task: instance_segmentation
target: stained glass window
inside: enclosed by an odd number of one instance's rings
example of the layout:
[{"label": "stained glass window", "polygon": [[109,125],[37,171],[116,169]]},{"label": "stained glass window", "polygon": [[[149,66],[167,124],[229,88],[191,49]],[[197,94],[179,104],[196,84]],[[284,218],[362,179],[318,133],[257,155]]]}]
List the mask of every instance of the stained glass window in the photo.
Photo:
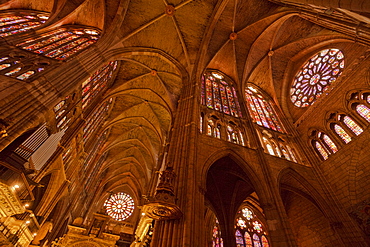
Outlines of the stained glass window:
[{"label": "stained glass window", "polygon": [[82,108],[83,110],[87,109],[90,103],[95,99],[106,89],[107,89],[109,81],[112,77],[113,73],[117,67],[118,63],[117,61],[112,61],[107,64],[102,68],[94,73],[94,74],[82,83]]},{"label": "stained glass window", "polygon": [[348,116],[344,116],[343,119],[343,121],[349,129],[350,129],[357,135],[361,134],[363,131],[363,129],[355,122],[349,117]]},{"label": "stained glass window", "polygon": [[269,244],[267,239],[265,235],[264,234],[261,238],[262,242],[262,247],[269,247]]},{"label": "stained glass window", "polygon": [[326,144],[334,154],[335,153],[339,150],[338,149],[337,147],[331,139],[330,137],[325,134],[322,134],[322,138]]},{"label": "stained glass window", "polygon": [[297,73],[294,78],[290,93],[292,103],[298,107],[307,107],[311,105],[326,92],[329,88],[337,79],[341,74],[344,69],[344,54],[338,49],[325,49],[312,56],[301,68]]},{"label": "stained glass window", "polygon": [[235,144],[240,144],[244,145],[244,142],[239,140],[243,139],[242,138],[242,136],[239,130],[232,126],[228,125],[226,129],[227,129],[227,140],[230,142],[237,143]]},{"label": "stained glass window", "polygon": [[314,141],[314,145],[316,149],[324,159],[325,160],[327,160],[329,156],[327,151],[325,149],[321,144],[320,142],[316,141]]},{"label": "stained glass window", "polygon": [[223,247],[223,239],[221,237],[221,232],[219,227],[219,223],[217,219],[216,220],[212,233],[214,234],[212,234],[213,244],[212,246],[215,247]]},{"label": "stained glass window", "polygon": [[[0,59],[0,73],[6,76],[12,77],[21,80],[26,80],[32,77],[37,73],[43,71],[45,67],[49,64],[45,63],[39,63],[31,62],[32,59],[27,58],[22,54],[18,54],[10,56],[9,54]],[[28,65],[23,65],[26,64]]]},{"label": "stained glass window", "polygon": [[239,230],[238,231],[237,229],[235,234],[237,247],[244,247],[244,244],[243,237]]},{"label": "stained glass window", "polygon": [[291,157],[294,162],[297,162],[297,160],[293,151],[290,147],[291,146],[286,145],[287,148]]},{"label": "stained glass window", "polygon": [[334,130],[342,139],[345,143],[349,143],[352,140],[348,133],[339,125],[337,124],[334,125]]},{"label": "stained glass window", "polygon": [[245,88],[245,93],[247,104],[248,110],[255,123],[259,125],[276,131],[283,132],[283,129],[280,121],[273,107],[268,100],[264,96],[263,98],[262,94],[254,87],[250,85]]},{"label": "stained glass window", "polygon": [[215,72],[207,71],[202,77],[202,85],[201,100],[202,104],[208,107],[208,108],[216,110],[232,116],[237,117],[241,116],[240,108],[235,89],[229,79],[228,79],[223,75],[219,72]]},{"label": "stained glass window", "polygon": [[253,234],[253,241],[254,247],[261,247],[261,244],[259,236],[257,234]]},{"label": "stained glass window", "polygon": [[[243,207],[240,211],[238,211],[235,223],[236,232],[235,234],[237,246],[255,247],[257,246],[262,247],[261,242],[262,241],[266,240],[267,245],[263,245],[268,247],[268,241],[266,237],[266,232],[262,224],[258,219],[251,209],[247,207]],[[244,239],[242,237],[244,235]]]},{"label": "stained glass window", "polygon": [[253,247],[252,239],[249,233],[250,232],[245,232],[244,236],[245,244],[246,242],[246,247]]},{"label": "stained glass window", "polygon": [[87,28],[71,26],[66,26],[50,32],[43,34],[42,37],[29,39],[24,42],[17,44],[17,46],[25,50],[31,51],[37,54],[40,54],[50,58],[53,58],[59,60],[64,60],[68,58],[72,55],[82,50],[95,43],[99,39],[100,33],[98,30]]},{"label": "stained glass window", "polygon": [[[364,105],[364,104],[360,104],[356,106],[356,110],[358,114],[362,116],[363,118],[369,122],[370,122],[370,108]],[[370,105],[370,96],[368,96],[368,99]]]},{"label": "stained glass window", "polygon": [[103,121],[107,115],[110,105],[112,101],[112,98],[104,102],[92,113],[86,121],[83,128],[84,135],[83,136],[84,143],[87,143],[90,138],[95,131],[101,126]]},{"label": "stained glass window", "polygon": [[20,33],[37,27],[40,26],[47,21],[49,17],[49,13],[44,13],[38,12],[38,13],[22,11],[23,12],[8,14],[0,16],[0,37],[4,37]]},{"label": "stained glass window", "polygon": [[67,96],[64,100],[62,100],[56,105],[53,107],[55,113],[56,125],[58,129],[63,130],[67,130],[69,126],[69,124],[73,118],[73,112],[70,106],[71,106],[70,102],[72,97],[71,96]]},{"label": "stained glass window", "polygon": [[122,192],[111,195],[105,202],[104,205],[106,209],[107,214],[115,220],[119,221],[123,221],[129,217],[130,216],[131,216],[134,210],[134,202],[131,196],[125,193]]}]

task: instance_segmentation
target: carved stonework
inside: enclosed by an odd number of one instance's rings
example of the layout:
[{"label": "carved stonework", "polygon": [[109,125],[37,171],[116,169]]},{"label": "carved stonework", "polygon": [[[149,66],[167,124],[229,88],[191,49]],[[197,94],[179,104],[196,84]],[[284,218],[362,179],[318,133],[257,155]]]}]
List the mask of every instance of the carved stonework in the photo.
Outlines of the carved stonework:
[{"label": "carved stonework", "polygon": [[52,247],[60,246],[63,247],[106,247],[115,246],[116,241],[121,237],[118,235],[103,233],[100,238],[95,237],[86,235],[87,229],[80,227],[69,225],[68,228],[68,233],[64,236],[52,242]]},{"label": "carved stonework", "polygon": [[149,201],[150,202],[143,206],[143,211],[151,218],[158,220],[162,220],[177,219],[181,217],[182,213],[179,207],[175,203],[175,197],[173,185],[173,182],[176,175],[175,174],[172,167],[167,167],[166,170],[161,173],[160,181],[157,187],[156,192],[154,199]]},{"label": "carved stonework", "polygon": [[18,198],[7,184],[0,182],[0,217],[6,217],[11,216],[17,214],[21,214],[25,212],[25,209]]}]

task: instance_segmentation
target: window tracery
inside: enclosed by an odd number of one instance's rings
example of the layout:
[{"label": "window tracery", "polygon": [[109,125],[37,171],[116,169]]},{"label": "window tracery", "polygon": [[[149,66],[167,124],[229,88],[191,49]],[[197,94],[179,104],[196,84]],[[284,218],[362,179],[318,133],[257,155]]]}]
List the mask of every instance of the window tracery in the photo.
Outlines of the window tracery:
[{"label": "window tracery", "polygon": [[352,118],[345,114],[331,113],[329,116],[329,122],[332,129],[346,144],[350,142],[354,136],[356,136],[362,133],[364,131],[363,130]]},{"label": "window tracery", "polygon": [[229,79],[219,71],[206,71],[202,76],[201,99],[201,103],[211,109],[236,117],[240,117],[241,115],[240,107],[235,89],[230,79]]},{"label": "window tracery", "polygon": [[40,26],[46,22],[49,18],[50,13],[35,11],[21,10],[23,11],[17,11],[12,13],[6,12],[8,13],[0,13],[0,37],[5,37],[24,32],[35,28]]},{"label": "window tracery", "polygon": [[100,69],[95,72],[95,73],[82,83],[82,107],[83,111],[85,111],[93,101],[107,89],[109,85],[110,80],[112,79],[113,73],[116,69],[118,65],[118,61],[111,61]]},{"label": "window tracery", "polygon": [[330,155],[336,153],[338,150],[338,148],[334,141],[326,134],[324,132],[316,130],[311,131],[311,140],[312,146],[320,155],[324,160],[328,159]]},{"label": "window tracery", "polygon": [[238,247],[268,247],[269,243],[266,236],[267,234],[265,230],[263,225],[251,208],[247,207],[243,207],[242,209],[238,211],[236,219],[235,228],[235,235],[236,243]]},{"label": "window tracery", "polygon": [[214,224],[214,226],[212,232],[212,247],[223,247],[223,240],[221,236],[221,233],[218,219],[216,217]]},{"label": "window tracery", "polygon": [[248,110],[254,122],[260,126],[276,131],[283,133],[284,131],[281,122],[278,117],[274,108],[268,99],[262,95],[262,93],[253,85],[249,84],[245,89],[246,102]]},{"label": "window tracery", "polygon": [[68,96],[57,104],[55,105],[53,109],[55,114],[56,123],[56,127],[60,130],[67,130],[69,127],[69,125],[73,119],[74,116],[73,103],[75,96],[75,94],[71,95],[73,96]]},{"label": "window tracery", "polygon": [[345,65],[343,52],[338,49],[332,48],[322,50],[314,55],[307,61],[304,64],[297,73],[294,78],[290,93],[292,103],[298,107],[307,107],[311,105],[326,92],[327,93],[332,84],[335,82],[342,73]]},{"label": "window tracery", "polygon": [[115,220],[119,221],[123,221],[132,215],[132,214],[134,210],[134,202],[131,196],[128,194],[122,192],[118,192],[120,193],[113,194],[105,201],[104,205],[106,209],[107,214],[112,218]]},{"label": "window tracery", "polygon": [[357,91],[353,92],[349,92],[349,109],[354,112],[354,115],[360,116],[359,121],[366,120],[366,122],[363,121],[364,124],[369,124],[370,122],[370,92],[368,91]]},{"label": "window tracery", "polygon": [[20,80],[25,81],[31,78],[45,70],[49,64],[47,61],[44,61],[36,56],[31,56],[18,51],[12,52],[2,52],[0,55],[0,74]]},{"label": "window tracery", "polygon": [[287,142],[280,137],[275,137],[270,133],[268,131],[264,130],[261,135],[259,132],[258,133],[260,134],[261,142],[265,150],[265,152],[271,155],[286,159],[297,163],[298,161],[296,157],[295,152],[287,143]]},{"label": "window tracery", "polygon": [[67,26],[61,27],[56,30],[41,35],[41,37],[31,38],[21,43],[17,44],[17,46],[25,50],[51,58],[59,60],[64,60],[77,53],[83,50],[89,46],[93,44],[99,39],[100,33],[98,30],[93,28],[79,27],[71,25],[72,26]]}]

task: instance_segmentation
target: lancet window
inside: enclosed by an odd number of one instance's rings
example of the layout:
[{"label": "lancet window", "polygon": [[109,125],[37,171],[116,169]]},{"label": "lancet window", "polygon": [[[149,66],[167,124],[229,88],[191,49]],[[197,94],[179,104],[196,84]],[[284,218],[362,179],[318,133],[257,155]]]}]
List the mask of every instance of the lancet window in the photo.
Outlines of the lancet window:
[{"label": "lancet window", "polygon": [[298,161],[294,150],[287,143],[287,142],[280,137],[274,138],[269,132],[265,131],[263,131],[261,135],[261,137],[262,143],[266,153],[275,156],[289,160],[297,163]]},{"label": "lancet window", "polygon": [[98,40],[100,35],[100,31],[96,29],[92,28],[81,27],[73,26],[64,26],[66,27],[61,27],[56,30],[42,34],[41,37],[33,38],[27,40],[16,45],[21,48],[47,57],[52,58],[59,60],[64,60],[77,53],[83,50],[89,46],[93,44]]},{"label": "lancet window", "polygon": [[264,226],[258,218],[253,212],[251,208],[247,207],[243,207],[237,214],[235,226],[236,231],[235,232],[236,243],[237,247],[269,247],[269,242],[267,238],[267,233]]},{"label": "lancet window", "polygon": [[223,247],[223,240],[221,236],[220,225],[219,227],[219,222],[216,217],[214,224],[214,226],[212,232],[212,243],[213,243],[212,247]]},{"label": "lancet window", "polygon": [[25,81],[33,77],[43,71],[50,64],[46,61],[44,61],[36,56],[31,56],[18,51],[8,52],[0,54],[0,74],[17,79]]},{"label": "lancet window", "polygon": [[359,124],[352,119],[352,118],[345,114],[341,114],[331,113],[329,119],[331,128],[345,143],[349,143],[352,139],[353,137],[358,135],[362,133],[363,129],[359,126]]},{"label": "lancet window", "polygon": [[73,103],[75,99],[75,94],[71,95],[73,96],[68,96],[57,104],[55,105],[53,109],[55,114],[56,123],[56,127],[60,130],[67,130],[69,126],[73,119],[74,115]]},{"label": "lancet window", "polygon": [[332,48],[330,49],[325,49],[317,53],[308,60],[304,64],[297,73],[294,78],[290,93],[292,103],[298,107],[307,107],[311,105],[326,92],[327,93],[331,86],[343,72],[345,65],[344,53],[338,49]]},{"label": "lancet window", "polygon": [[241,113],[236,91],[230,79],[229,79],[219,71],[208,71],[203,74],[202,79],[201,101],[203,105],[204,105],[211,109],[236,117],[240,117]]},{"label": "lancet window", "polygon": [[281,122],[278,117],[270,100],[263,96],[259,90],[253,85],[249,84],[245,89],[246,103],[250,114],[254,122],[260,126],[276,131],[280,132],[284,132]]},{"label": "lancet window", "polygon": [[312,146],[316,151],[324,160],[328,159],[330,155],[335,153],[338,151],[338,147],[333,140],[333,139],[323,132],[322,131],[314,130],[311,134],[311,142]]},{"label": "lancet window", "polygon": [[[349,96],[350,100],[349,98],[350,104],[349,102],[350,110],[351,110],[355,113],[354,115],[360,116],[359,120],[364,122],[362,123],[366,124],[370,124],[370,92],[368,91],[356,91],[354,92],[350,92]],[[362,120],[366,120],[366,122],[364,121]]]},{"label": "lancet window", "polygon": [[24,10],[11,13],[8,12],[0,14],[0,37],[5,37],[16,34],[24,32],[28,30],[33,29],[40,26],[46,22],[49,18],[49,13]]},{"label": "lancet window", "polygon": [[93,101],[107,89],[109,85],[110,80],[112,79],[113,73],[116,70],[118,63],[117,61],[112,61],[107,64],[97,71],[95,73],[82,83],[82,107],[83,111],[85,111]]},{"label": "lancet window", "polygon": [[85,144],[87,143],[96,131],[102,124],[107,115],[110,106],[112,102],[112,98],[110,98],[110,99],[104,102],[98,107],[95,110],[89,117],[86,121],[86,122],[83,128],[83,132],[84,132],[83,136],[83,140]]},{"label": "lancet window", "polygon": [[100,150],[103,146],[108,136],[108,130],[106,130],[103,132],[98,136],[97,140],[94,145],[90,150],[84,150],[88,152],[88,156],[86,160],[85,161],[85,169],[91,165],[93,161],[97,158],[97,155]]}]

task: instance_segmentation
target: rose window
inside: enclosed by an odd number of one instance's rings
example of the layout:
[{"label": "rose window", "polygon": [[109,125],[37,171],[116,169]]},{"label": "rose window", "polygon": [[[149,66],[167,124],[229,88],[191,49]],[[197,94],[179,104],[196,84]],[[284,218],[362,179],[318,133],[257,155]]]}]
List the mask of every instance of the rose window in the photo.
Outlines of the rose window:
[{"label": "rose window", "polygon": [[132,215],[134,208],[134,202],[131,196],[125,193],[121,192],[120,193],[114,194],[109,197],[105,202],[104,205],[106,209],[107,214],[115,220],[120,221],[122,221],[126,219],[130,216]]},{"label": "rose window", "polygon": [[341,74],[344,68],[344,55],[339,49],[326,49],[321,51],[309,59],[296,74],[291,90],[291,100],[294,105],[298,107],[307,107],[314,103],[322,94],[328,90],[330,85],[336,81],[336,80]]}]

